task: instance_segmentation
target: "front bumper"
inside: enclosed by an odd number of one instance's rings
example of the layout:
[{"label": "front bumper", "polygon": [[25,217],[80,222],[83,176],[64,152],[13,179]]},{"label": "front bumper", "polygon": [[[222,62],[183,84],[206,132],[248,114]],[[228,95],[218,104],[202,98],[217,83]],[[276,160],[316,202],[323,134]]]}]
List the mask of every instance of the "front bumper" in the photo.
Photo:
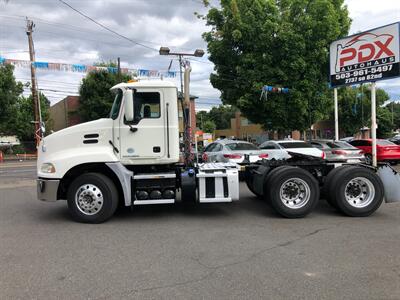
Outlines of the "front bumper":
[{"label": "front bumper", "polygon": [[37,196],[39,200],[50,202],[53,202],[57,200],[57,193],[60,180],[37,179]]}]

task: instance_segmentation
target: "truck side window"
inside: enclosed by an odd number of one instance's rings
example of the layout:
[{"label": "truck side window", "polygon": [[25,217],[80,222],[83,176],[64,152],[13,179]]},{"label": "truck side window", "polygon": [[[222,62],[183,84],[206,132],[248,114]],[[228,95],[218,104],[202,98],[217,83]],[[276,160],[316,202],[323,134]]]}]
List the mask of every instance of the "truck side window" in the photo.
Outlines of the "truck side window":
[{"label": "truck side window", "polygon": [[160,93],[156,92],[139,92],[134,94],[134,122],[135,124],[139,123],[141,119],[149,119],[158,118],[161,116],[160,99]]},{"label": "truck side window", "polygon": [[122,90],[119,89],[117,92],[110,114],[110,119],[111,117],[114,121],[118,117],[122,100],[123,93]]}]

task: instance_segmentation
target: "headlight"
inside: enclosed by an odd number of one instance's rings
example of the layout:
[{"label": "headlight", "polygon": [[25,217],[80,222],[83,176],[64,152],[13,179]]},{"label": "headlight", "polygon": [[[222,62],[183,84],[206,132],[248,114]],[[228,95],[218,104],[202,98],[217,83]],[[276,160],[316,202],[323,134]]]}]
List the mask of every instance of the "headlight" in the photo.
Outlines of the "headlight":
[{"label": "headlight", "polygon": [[41,168],[41,172],[44,173],[55,173],[56,171],[54,165],[50,163],[45,163],[43,164],[42,164]]}]

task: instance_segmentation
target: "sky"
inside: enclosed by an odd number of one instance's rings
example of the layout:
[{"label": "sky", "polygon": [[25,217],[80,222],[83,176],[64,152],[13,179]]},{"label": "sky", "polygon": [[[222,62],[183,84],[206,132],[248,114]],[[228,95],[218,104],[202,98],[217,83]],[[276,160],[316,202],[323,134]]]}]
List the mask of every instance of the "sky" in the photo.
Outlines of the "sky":
[{"label": "sky", "polygon": [[[114,60],[120,56],[122,67],[166,71],[173,57],[158,55],[159,46],[167,46],[174,52],[193,52],[197,47],[206,51],[206,44],[201,36],[203,32],[208,31],[204,21],[195,17],[194,12],[207,13],[201,0],[85,0],[63,0],[73,7],[111,29],[131,39],[140,45],[128,41],[109,32],[87,19],[58,0],[0,0],[0,56],[4,58],[29,60],[27,37],[25,31],[27,17],[34,21],[35,27],[33,35],[36,55],[36,61],[91,65],[96,62]],[[400,0],[346,0],[352,22],[350,34],[395,22],[400,21]],[[208,78],[213,69],[213,65],[207,58],[207,52],[204,57],[191,61],[191,93],[199,97],[196,103],[196,110],[207,109],[221,103],[219,99],[220,92],[212,87]],[[53,104],[69,95],[77,94],[83,73],[37,70],[38,85]],[[378,87],[384,88],[389,94],[392,100],[400,100],[400,78],[378,82]],[[17,79],[25,83],[30,80],[30,70],[23,68],[16,68],[15,73]],[[171,70],[179,70],[177,60],[173,60]],[[179,79],[175,78],[175,82],[179,87]],[[30,93],[27,88],[25,94]]]}]

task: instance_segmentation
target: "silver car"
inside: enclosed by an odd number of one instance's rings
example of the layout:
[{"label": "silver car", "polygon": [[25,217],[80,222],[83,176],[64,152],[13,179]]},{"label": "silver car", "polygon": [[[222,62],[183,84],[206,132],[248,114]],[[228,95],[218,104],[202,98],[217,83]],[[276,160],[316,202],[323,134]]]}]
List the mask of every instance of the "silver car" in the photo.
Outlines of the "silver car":
[{"label": "silver car", "polygon": [[362,150],[359,149],[344,141],[340,141],[326,140],[320,139],[322,140],[314,140],[310,143],[315,147],[325,152],[326,160],[333,162],[339,162],[337,161],[353,163],[354,162],[362,162],[366,160],[363,154]]},{"label": "silver car", "polygon": [[285,158],[283,154],[279,154],[271,156],[267,151],[260,150],[258,147],[251,143],[243,141],[233,140],[218,140],[208,145],[205,149],[203,153],[202,160],[205,162],[224,162],[243,163],[245,159],[245,155],[249,155],[249,162],[255,162],[262,159],[281,159]]},{"label": "silver car", "polygon": [[280,153],[281,156],[283,152],[284,153],[289,156],[288,152],[296,153],[305,155],[312,156],[324,159],[325,157],[324,152],[303,141],[299,140],[288,139],[286,140],[276,140],[278,141],[273,140],[267,141],[261,144],[260,148],[268,152],[267,153],[271,155],[274,153]]}]

